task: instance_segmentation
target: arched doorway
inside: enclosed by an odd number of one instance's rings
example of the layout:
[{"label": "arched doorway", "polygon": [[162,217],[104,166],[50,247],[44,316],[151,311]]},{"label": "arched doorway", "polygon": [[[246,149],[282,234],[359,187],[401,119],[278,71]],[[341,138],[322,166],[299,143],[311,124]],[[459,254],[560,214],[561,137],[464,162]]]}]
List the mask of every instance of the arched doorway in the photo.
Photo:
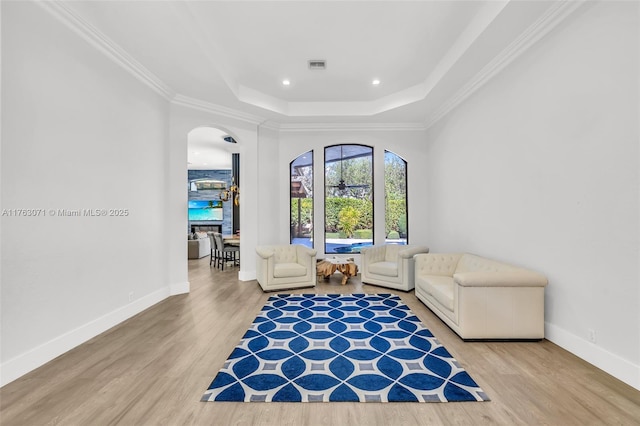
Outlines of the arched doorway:
[{"label": "arched doorway", "polygon": [[202,126],[193,129],[188,133],[187,144],[188,204],[189,202],[188,225],[189,232],[202,231],[216,231],[227,235],[239,233],[240,225],[240,207],[239,198],[240,176],[240,159],[235,146],[236,141],[229,133],[222,129],[210,126]]}]

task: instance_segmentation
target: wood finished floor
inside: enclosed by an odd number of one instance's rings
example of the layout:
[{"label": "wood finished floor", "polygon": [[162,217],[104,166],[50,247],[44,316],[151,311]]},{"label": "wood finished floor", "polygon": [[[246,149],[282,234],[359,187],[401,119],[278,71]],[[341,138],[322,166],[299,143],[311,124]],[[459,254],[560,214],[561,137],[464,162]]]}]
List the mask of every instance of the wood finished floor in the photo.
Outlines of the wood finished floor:
[{"label": "wood finished floor", "polygon": [[[434,403],[224,403],[200,402],[201,396],[268,298],[255,281],[241,282],[237,280],[237,267],[222,272],[209,267],[208,259],[189,260],[190,294],[172,297],[151,308],[0,389],[0,422],[3,426],[24,425],[294,425],[506,425],[533,424],[558,425],[640,425],[640,392],[585,362],[550,342],[463,342],[410,293],[399,292],[400,297],[467,370],[489,396],[491,402]],[[322,293],[390,293],[388,289],[361,284],[358,276],[342,287],[338,273],[328,282],[321,282],[316,288],[288,292]]]}]

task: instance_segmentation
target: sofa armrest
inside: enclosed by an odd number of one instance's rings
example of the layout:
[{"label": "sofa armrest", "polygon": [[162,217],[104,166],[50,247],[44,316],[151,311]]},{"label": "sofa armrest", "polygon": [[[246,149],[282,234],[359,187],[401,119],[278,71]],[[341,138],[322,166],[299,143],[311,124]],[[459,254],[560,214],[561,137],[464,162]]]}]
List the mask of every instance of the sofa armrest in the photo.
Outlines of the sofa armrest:
[{"label": "sofa armrest", "polygon": [[524,270],[508,270],[510,271],[490,272],[473,272],[455,273],[453,276],[454,282],[464,287],[545,287],[548,283],[547,278],[541,274],[532,271]]},{"label": "sofa armrest", "polygon": [[411,258],[415,255],[421,253],[427,253],[429,252],[429,248],[425,246],[413,246],[399,251],[398,253],[398,257],[403,258]]},{"label": "sofa armrest", "polygon": [[256,247],[256,252],[260,257],[264,259],[268,259],[272,257],[275,253],[275,251],[273,248],[261,247]]},{"label": "sofa armrest", "polygon": [[296,250],[297,259],[297,263],[309,269],[313,269],[313,273],[315,276],[316,261],[316,257],[317,251],[302,245],[297,245]]}]

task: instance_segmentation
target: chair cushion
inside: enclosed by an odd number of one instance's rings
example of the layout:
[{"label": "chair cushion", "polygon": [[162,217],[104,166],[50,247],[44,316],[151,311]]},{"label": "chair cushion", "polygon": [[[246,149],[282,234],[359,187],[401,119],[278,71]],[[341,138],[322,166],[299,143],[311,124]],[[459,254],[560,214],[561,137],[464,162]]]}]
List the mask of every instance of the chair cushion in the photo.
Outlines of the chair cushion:
[{"label": "chair cushion", "polygon": [[427,284],[426,289],[427,293],[433,296],[438,302],[451,311],[454,311],[454,282],[451,277],[441,276],[429,276],[426,278]]},{"label": "chair cushion", "polygon": [[307,274],[307,269],[303,266],[297,263],[276,263],[274,266],[274,277],[277,278],[295,277],[304,276]]},{"label": "chair cushion", "polygon": [[384,262],[377,262],[369,264],[368,269],[368,273],[392,277],[398,277],[398,267],[397,262],[382,261]]}]

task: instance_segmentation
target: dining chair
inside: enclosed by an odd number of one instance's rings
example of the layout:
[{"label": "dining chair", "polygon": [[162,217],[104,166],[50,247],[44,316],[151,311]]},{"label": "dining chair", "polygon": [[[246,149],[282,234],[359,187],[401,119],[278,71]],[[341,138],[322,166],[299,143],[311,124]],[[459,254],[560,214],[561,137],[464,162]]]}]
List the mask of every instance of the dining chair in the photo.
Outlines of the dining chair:
[{"label": "dining chair", "polygon": [[234,266],[238,260],[237,255],[239,252],[240,247],[237,245],[232,245],[224,244],[223,238],[221,233],[214,233],[214,238],[216,242],[217,249],[219,253],[218,259],[218,263],[221,265],[221,269],[224,270],[224,265],[229,261],[233,261]]},{"label": "dining chair", "polygon": [[209,232],[208,235],[210,239],[211,252],[210,255],[210,267],[213,263],[217,268],[217,264],[219,255],[216,240],[213,232]]}]

